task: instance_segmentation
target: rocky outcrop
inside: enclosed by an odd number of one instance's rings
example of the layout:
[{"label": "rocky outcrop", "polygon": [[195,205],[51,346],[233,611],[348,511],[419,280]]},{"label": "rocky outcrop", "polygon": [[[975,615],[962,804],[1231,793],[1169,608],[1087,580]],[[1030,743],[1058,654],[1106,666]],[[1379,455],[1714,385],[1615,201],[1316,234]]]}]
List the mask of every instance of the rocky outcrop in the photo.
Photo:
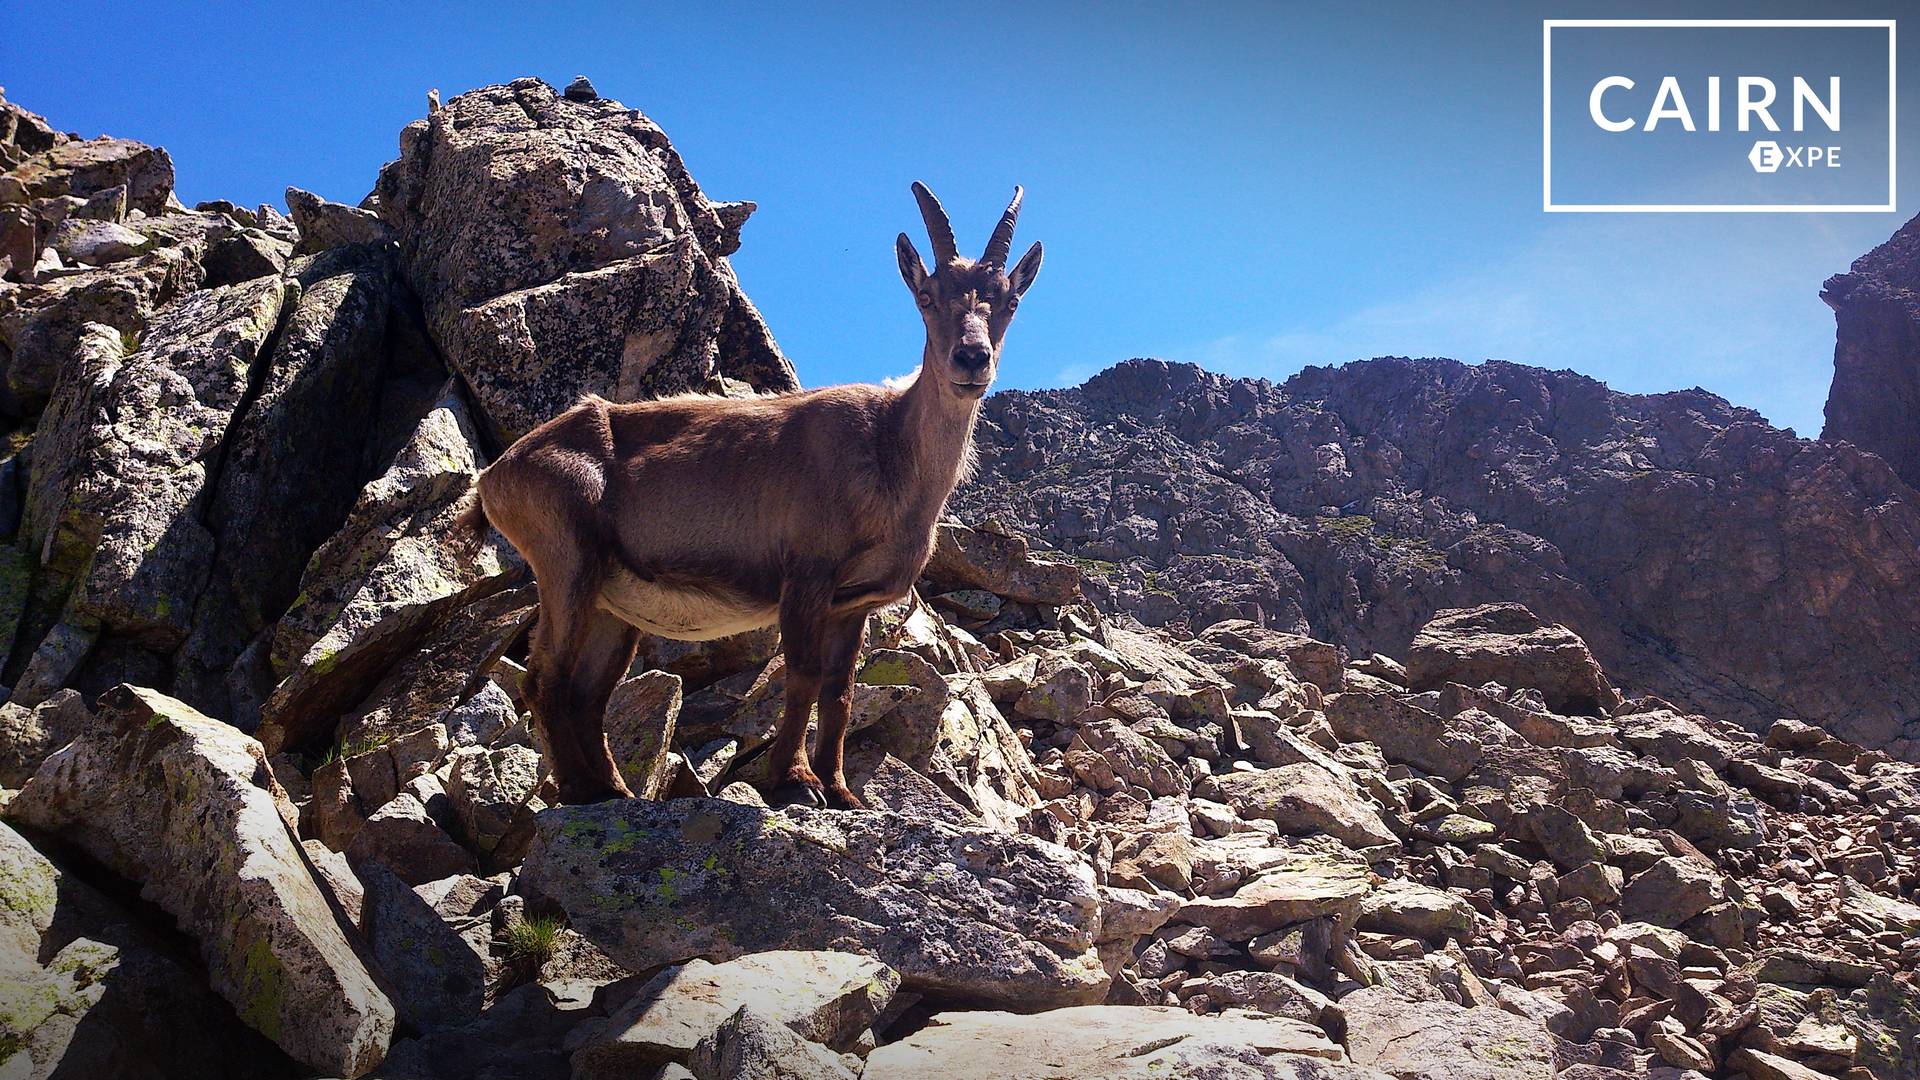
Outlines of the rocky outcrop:
[{"label": "rocky outcrop", "polygon": [[[277,328],[263,377],[252,383],[252,400],[225,442],[216,485],[209,494],[205,514],[215,550],[207,582],[195,605],[192,628],[176,660],[175,688],[182,696],[219,715],[235,715],[236,706],[254,714],[273,684],[264,638],[297,596],[307,559],[340,528],[358,496],[369,444],[378,440],[378,405],[392,353],[423,367],[433,362],[408,335],[406,305],[390,252],[378,246],[342,248],[297,261],[286,274],[299,293]],[[235,664],[251,648],[246,666]]]},{"label": "rocky outcrop", "polygon": [[394,230],[437,343],[471,390],[488,427],[504,444],[589,393],[620,400],[735,383],[766,390],[793,389],[798,383],[757,312],[742,293],[725,258],[739,247],[740,204],[714,204],[704,195],[661,130],[641,114],[608,99],[565,99],[539,80],[523,79],[461,95],[402,133],[400,158],[383,169],[378,188],[379,214]]},{"label": "rocky outcrop", "polygon": [[1130,360],[1071,390],[996,393],[983,407],[980,475],[953,499],[962,517],[991,518],[1078,561],[1088,595],[1101,607],[1188,635],[1224,619],[1245,619],[1341,645],[1356,655],[1407,656],[1415,635],[1440,611],[1514,601],[1582,638],[1617,684],[1760,728],[1781,715],[1825,725],[1849,740],[1920,758],[1920,683],[1909,676],[1920,618],[1920,497],[1878,458],[1845,444],[1800,440],[1703,391],[1628,396],[1578,375],[1511,364],[1389,358],[1303,371],[1283,384],[1219,377],[1185,365]]},{"label": "rocky outcrop", "polygon": [[361,490],[342,525],[315,549],[300,578],[300,591],[274,629],[271,652],[276,674],[335,667],[355,644],[369,640],[375,627],[393,616],[441,606],[476,583],[501,572],[501,548],[489,545],[477,554],[458,549],[451,524],[484,464],[463,400],[450,384],[444,387],[381,474]]},{"label": "rocky outcrop", "polygon": [[1849,271],[1827,279],[1820,296],[1834,311],[1836,323],[1834,374],[1826,405],[1822,439],[1848,442],[1882,457],[1911,486],[1920,488],[1920,291],[1920,217],[1910,221],[1884,243],[1854,261]]},{"label": "rocky outcrop", "polygon": [[349,245],[382,244],[391,238],[390,230],[373,211],[331,202],[296,187],[290,187],[285,191],[289,213],[300,238],[296,249],[306,254]]},{"label": "rocky outcrop", "polygon": [[[138,348],[122,358],[103,348],[95,368],[76,367],[64,373],[37,440],[50,465],[34,478],[24,527],[32,549],[41,552],[44,590],[68,595],[54,636],[118,637],[157,651],[169,651],[183,642],[214,555],[214,541],[203,521],[204,508],[235,411],[248,389],[251,372],[278,320],[288,290],[283,279],[271,278],[191,294],[159,313]],[[52,662],[43,650],[34,663]]]},{"label": "rocky outcrop", "polygon": [[48,756],[87,732],[93,725],[92,714],[80,694],[63,689],[31,709],[12,701],[0,705],[0,787],[17,788],[33,775]]},{"label": "rocky outcrop", "polygon": [[937,526],[934,549],[923,576],[949,588],[971,588],[991,596],[1028,604],[1065,605],[1080,599],[1080,574],[1070,563],[1035,558],[1024,539],[985,527],[974,529],[949,522]]},{"label": "rocky outcrop", "polygon": [[88,140],[62,138],[13,166],[7,174],[11,193],[23,194],[27,200],[86,199],[114,188],[124,188],[125,207],[153,216],[164,212],[173,193],[174,169],[167,151],[131,140],[104,136]]},{"label": "rocky outcrop", "polygon": [[1560,1072],[1555,1036],[1537,1019],[1521,1016],[1494,1006],[1465,1007],[1445,1000],[1411,1002],[1387,989],[1365,989],[1342,999],[1342,1013],[1347,1022],[1348,1044],[1354,1060],[1398,1077],[1417,1076],[1434,1080],[1532,1080],[1554,1076]]},{"label": "rocky outcrop", "polygon": [[[13,455],[28,497],[6,513],[24,567],[0,614],[8,623],[4,681],[27,706],[68,685],[94,693],[123,680],[163,687],[249,730],[262,723],[273,751],[290,723],[301,748],[334,735],[324,710],[350,715],[358,739],[414,730],[389,715],[394,700],[416,702],[410,690],[367,701],[394,659],[467,604],[485,598],[503,566],[501,547],[459,552],[449,523],[486,459],[485,441],[534,424],[589,391],[617,398],[684,388],[791,389],[794,377],[724,262],[738,245],[742,206],[707,201],[657,127],[610,101],[564,102],[531,80],[458,98],[406,142],[418,155],[395,162],[381,216],[289,189],[293,218],[215,200],[188,211],[171,198],[171,165],[163,151],[120,139],[75,140],[10,105],[0,202],[24,224],[24,252],[0,287],[0,409],[23,417],[35,452]],[[528,337],[473,336],[470,312],[497,329],[510,306]],[[277,686],[291,673],[314,679],[343,663],[349,672],[321,688]],[[544,96],[550,105],[537,122],[515,104]],[[421,323],[412,286],[432,280]],[[469,672],[455,690],[462,701],[475,689]],[[570,206],[558,219],[535,206]]]}]

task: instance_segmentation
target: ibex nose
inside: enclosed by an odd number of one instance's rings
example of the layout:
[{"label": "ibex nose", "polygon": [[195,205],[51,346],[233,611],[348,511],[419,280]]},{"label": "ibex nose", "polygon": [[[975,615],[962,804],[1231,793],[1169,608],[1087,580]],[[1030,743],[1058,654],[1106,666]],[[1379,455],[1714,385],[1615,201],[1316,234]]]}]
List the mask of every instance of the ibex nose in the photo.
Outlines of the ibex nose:
[{"label": "ibex nose", "polygon": [[990,359],[990,352],[984,347],[969,345],[963,345],[955,348],[952,353],[953,363],[962,370],[969,372],[978,372],[986,367]]}]

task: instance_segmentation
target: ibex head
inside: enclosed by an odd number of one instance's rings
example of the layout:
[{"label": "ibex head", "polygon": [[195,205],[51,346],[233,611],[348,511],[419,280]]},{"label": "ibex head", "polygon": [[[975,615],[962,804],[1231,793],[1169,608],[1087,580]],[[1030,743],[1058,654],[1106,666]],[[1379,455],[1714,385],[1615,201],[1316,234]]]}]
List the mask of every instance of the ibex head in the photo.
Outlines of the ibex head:
[{"label": "ibex head", "polygon": [[1009,271],[1006,267],[1023,193],[1018,186],[978,261],[958,255],[951,224],[941,205],[926,186],[916,181],[912,186],[929,234],[936,266],[929,274],[908,235],[902,232],[895,243],[902,276],[914,294],[928,334],[920,378],[937,378],[944,388],[964,399],[981,398],[994,377],[1001,345],[1020,298],[1036,278],[1042,262],[1042,246],[1035,242]]}]

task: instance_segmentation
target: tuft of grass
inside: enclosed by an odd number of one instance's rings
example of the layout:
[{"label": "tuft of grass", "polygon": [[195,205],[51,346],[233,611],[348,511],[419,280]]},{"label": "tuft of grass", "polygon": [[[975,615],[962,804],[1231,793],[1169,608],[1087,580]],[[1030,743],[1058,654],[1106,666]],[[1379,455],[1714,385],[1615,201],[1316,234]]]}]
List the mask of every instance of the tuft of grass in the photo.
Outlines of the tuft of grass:
[{"label": "tuft of grass", "polygon": [[394,736],[390,734],[377,734],[375,735],[364,735],[347,741],[338,748],[338,756],[345,758],[354,757],[380,749],[393,741]]},{"label": "tuft of grass", "polygon": [[563,924],[560,918],[542,915],[532,915],[510,921],[503,931],[503,940],[509,959],[536,967],[543,965],[554,956]]},{"label": "tuft of grass", "polygon": [[333,763],[377,750],[392,742],[394,737],[390,734],[377,734],[357,737],[343,742],[336,742],[317,752],[311,751],[304,757],[305,771],[310,777],[317,770]]},{"label": "tuft of grass", "polygon": [[1361,515],[1345,515],[1337,517],[1319,517],[1318,522],[1324,531],[1340,538],[1350,538],[1371,537],[1375,524],[1371,516]]},{"label": "tuft of grass", "polygon": [[1120,570],[1118,564],[1110,561],[1069,554],[1068,558],[1085,574],[1103,577],[1111,576]]}]

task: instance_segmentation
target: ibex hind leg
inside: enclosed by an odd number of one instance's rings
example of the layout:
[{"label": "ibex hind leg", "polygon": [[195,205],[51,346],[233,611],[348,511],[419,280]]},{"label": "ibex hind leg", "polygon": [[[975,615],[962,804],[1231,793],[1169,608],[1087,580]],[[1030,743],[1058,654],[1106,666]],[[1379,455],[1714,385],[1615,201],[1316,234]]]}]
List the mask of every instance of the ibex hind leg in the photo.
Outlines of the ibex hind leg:
[{"label": "ibex hind leg", "polygon": [[541,593],[541,608],[529,656],[530,706],[546,740],[559,801],[569,805],[633,796],[618,773],[604,737],[604,712],[613,688],[632,662],[639,631],[595,607],[598,587],[596,578],[573,567],[535,566]]},{"label": "ibex hind leg", "polygon": [[633,798],[634,793],[621,776],[605,736],[605,713],[613,690],[629,670],[636,652],[640,631],[619,619],[599,610],[594,612],[579,636],[572,673],[569,708],[580,761],[585,762],[588,788],[577,801],[596,801],[618,797]]},{"label": "ibex hind leg", "polygon": [[831,601],[831,577],[820,573],[790,574],[783,586],[779,618],[784,658],[785,696],[783,716],[768,753],[768,800],[775,805],[801,804],[821,807],[827,804],[826,788],[810,766],[805,751],[806,733],[821,686],[823,669],[823,632]]}]

